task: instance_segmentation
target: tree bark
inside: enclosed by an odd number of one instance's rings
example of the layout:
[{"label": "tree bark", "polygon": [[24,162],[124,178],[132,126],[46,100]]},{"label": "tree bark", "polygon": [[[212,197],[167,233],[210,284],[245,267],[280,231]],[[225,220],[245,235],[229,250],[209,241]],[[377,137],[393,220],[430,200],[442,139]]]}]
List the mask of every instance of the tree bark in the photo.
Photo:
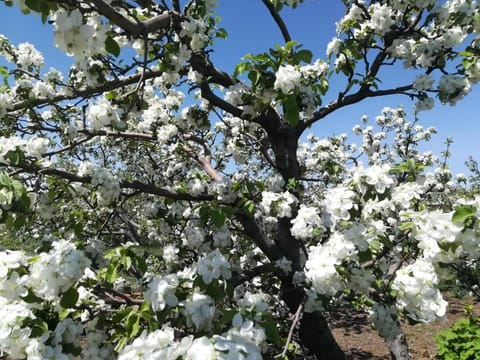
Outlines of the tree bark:
[{"label": "tree bark", "polygon": [[[275,166],[287,184],[290,179],[300,180],[301,176],[301,170],[297,156],[298,140],[301,133],[298,127],[291,127],[272,109],[268,109],[259,118],[255,119],[266,130],[270,144],[275,155]],[[283,218],[278,220],[277,232],[275,242],[282,256],[291,261],[292,273],[289,277],[282,278],[282,288],[281,297],[285,302],[292,314],[296,313],[305,296],[304,290],[293,285],[291,276],[294,272],[303,270],[304,262],[302,258],[303,250],[301,242],[291,234],[291,219]],[[307,347],[312,355],[315,355],[317,359],[328,360],[342,360],[346,358],[345,354],[336,341],[330,330],[326,318],[319,312],[310,313],[304,312],[300,321],[299,335],[301,343]],[[294,195],[299,196],[295,191]]]},{"label": "tree bark", "polygon": [[[392,360],[411,360],[405,334],[401,330],[393,339],[389,339],[387,342],[390,352]],[[397,327],[400,329],[400,326]]]},{"label": "tree bark", "polygon": [[299,334],[301,339],[311,352],[316,355],[317,359],[328,360],[341,360],[346,359],[345,354],[336,341],[329,328],[326,319],[318,312],[311,313],[304,313],[303,317],[300,324],[300,330]]},{"label": "tree bark", "polygon": [[[302,344],[306,346],[313,356],[314,354],[318,360],[342,360],[346,359],[345,353],[340,347],[332,334],[327,321],[323,315],[319,312],[304,312],[300,321],[299,336]],[[284,281],[281,296],[288,306],[291,313],[295,313],[303,299],[304,295],[304,291],[294,287],[286,281]]]}]

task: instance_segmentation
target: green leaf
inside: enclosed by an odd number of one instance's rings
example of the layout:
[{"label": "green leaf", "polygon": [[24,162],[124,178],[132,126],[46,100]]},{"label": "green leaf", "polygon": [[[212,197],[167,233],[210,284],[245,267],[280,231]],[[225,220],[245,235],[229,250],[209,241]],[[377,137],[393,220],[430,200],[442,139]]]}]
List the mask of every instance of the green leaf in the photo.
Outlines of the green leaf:
[{"label": "green leaf", "polygon": [[[284,50],[289,50],[297,46],[295,45],[299,45],[297,44],[299,43],[294,40],[292,40],[287,42],[286,41],[284,48],[286,49]],[[280,49],[282,48],[277,45],[275,47]]]},{"label": "green leaf", "polygon": [[25,217],[18,215],[17,215],[15,219],[14,224],[15,229],[19,230],[20,229],[25,225],[26,221]]},{"label": "green leaf", "polygon": [[111,284],[113,284],[117,278],[118,274],[117,275],[118,270],[118,266],[113,264],[112,264],[108,266],[105,276],[105,281]]},{"label": "green leaf", "polygon": [[110,101],[116,99],[118,95],[118,92],[116,91],[110,91],[106,93],[105,94],[105,98]]},{"label": "green leaf", "polygon": [[140,329],[140,318],[138,314],[133,312],[131,312],[127,317],[125,323],[125,328],[130,338],[131,338],[135,337],[138,333]]},{"label": "green leaf", "polygon": [[251,68],[251,64],[247,62],[240,62],[236,67],[234,73],[234,77],[236,77],[241,74],[250,69]]},{"label": "green leaf", "polygon": [[144,259],[141,257],[136,257],[136,261],[135,262],[137,269],[144,273],[147,271],[147,267],[145,259]]},{"label": "green leaf", "polygon": [[285,117],[290,126],[294,127],[298,124],[299,120],[299,111],[297,102],[296,97],[295,95],[289,95],[283,103],[284,107],[284,111]]},{"label": "green leaf", "polygon": [[267,338],[267,339],[271,341],[277,345],[279,345],[282,343],[277,326],[277,321],[273,318],[271,314],[267,313],[262,315],[262,320],[261,324],[265,331]]},{"label": "green leaf", "polygon": [[360,263],[364,263],[371,260],[372,258],[372,251],[371,253],[370,249],[365,250],[367,251],[359,252],[358,257],[359,255],[359,261]]},{"label": "green leaf", "polygon": [[228,33],[227,33],[226,29],[222,28],[219,28],[216,33],[216,37],[219,38],[226,39],[228,37]]},{"label": "green leaf", "polygon": [[30,336],[33,337],[40,337],[45,333],[48,331],[48,324],[44,321],[38,318],[31,321],[33,322],[28,326],[31,328],[31,332]]},{"label": "green leaf", "polygon": [[115,347],[114,350],[118,352],[124,348],[127,344],[128,342],[128,338],[126,337],[122,337],[118,342]]},{"label": "green leaf", "polygon": [[224,310],[219,320],[220,325],[226,325],[226,324],[230,326],[232,321],[234,317],[238,312],[237,310]]},{"label": "green leaf", "polygon": [[151,305],[149,301],[148,300],[144,300],[141,305],[139,310],[143,317],[146,313],[148,317],[151,312]]},{"label": "green leaf", "polygon": [[70,311],[68,309],[62,308],[64,309],[60,309],[59,314],[59,320],[63,320],[67,318],[70,314]]},{"label": "green leaf", "polygon": [[216,209],[212,209],[211,214],[210,212],[211,219],[216,228],[221,228],[225,223],[226,218],[224,213],[221,211]]},{"label": "green leaf", "polygon": [[122,258],[122,263],[125,269],[125,270],[129,270],[131,268],[132,264],[132,258],[130,256],[126,256]]},{"label": "green leaf", "polygon": [[72,287],[66,291],[63,295],[60,301],[60,305],[64,308],[73,308],[75,305],[79,297],[78,291],[73,287]]},{"label": "green leaf", "polygon": [[200,220],[203,225],[204,225],[207,223],[209,216],[209,207],[207,206],[202,206],[199,211],[200,215]]},{"label": "green leaf", "polygon": [[104,258],[113,261],[113,259],[118,259],[123,256],[124,256],[125,252],[125,249],[122,247],[115,247],[117,248],[110,249],[104,252]]},{"label": "green leaf", "polygon": [[43,301],[43,299],[35,295],[32,290],[29,289],[27,295],[23,297],[21,297],[23,301],[24,301],[27,303],[42,303]]},{"label": "green leaf", "polygon": [[257,71],[251,70],[248,74],[249,81],[250,80],[254,86],[257,85],[260,78],[260,73]]},{"label": "green leaf", "polygon": [[119,44],[110,36],[108,36],[105,41],[105,48],[107,52],[117,57],[120,55],[120,51],[121,51]]},{"label": "green leaf", "polygon": [[310,63],[312,60],[313,55],[311,51],[309,50],[301,50],[294,55],[295,61],[296,59],[298,63],[302,61],[306,63]]},{"label": "green leaf", "polygon": [[247,200],[244,205],[244,207],[247,212],[250,216],[254,216],[255,207],[255,203],[253,201],[249,200]]},{"label": "green leaf", "polygon": [[81,348],[79,347],[77,347],[72,344],[64,344],[63,342],[62,347],[62,349],[64,353],[66,353],[71,354],[75,356],[79,356],[81,353]]},{"label": "green leaf", "polygon": [[413,230],[415,228],[415,224],[412,222],[405,222],[401,224],[400,223],[399,229],[402,231]]},{"label": "green leaf", "polygon": [[20,150],[19,151],[18,149],[14,151],[10,151],[7,153],[7,157],[11,164],[14,165],[18,165],[22,162],[23,162],[24,157],[24,153]]},{"label": "green leaf", "polygon": [[34,11],[39,12],[41,11],[41,6],[43,2],[44,1],[34,0],[25,0],[25,5],[30,9]]},{"label": "green leaf", "polygon": [[41,1],[40,4],[41,20],[44,25],[48,19],[48,18],[50,11],[50,7],[48,2],[46,1]]},{"label": "green leaf", "polygon": [[452,217],[452,221],[456,223],[464,223],[471,218],[476,216],[477,211],[476,207],[465,205],[463,206],[459,207],[454,213]]}]

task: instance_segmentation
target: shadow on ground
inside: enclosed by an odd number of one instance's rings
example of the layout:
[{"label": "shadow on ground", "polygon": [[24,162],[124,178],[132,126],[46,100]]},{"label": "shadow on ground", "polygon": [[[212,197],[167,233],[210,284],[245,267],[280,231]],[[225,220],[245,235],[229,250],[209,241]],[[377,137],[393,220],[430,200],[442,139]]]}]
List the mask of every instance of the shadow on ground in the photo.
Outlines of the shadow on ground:
[{"label": "shadow on ground", "polygon": [[347,359],[350,360],[386,360],[390,358],[386,357],[375,356],[370,352],[359,349],[353,348],[354,349],[350,349],[347,353]]}]

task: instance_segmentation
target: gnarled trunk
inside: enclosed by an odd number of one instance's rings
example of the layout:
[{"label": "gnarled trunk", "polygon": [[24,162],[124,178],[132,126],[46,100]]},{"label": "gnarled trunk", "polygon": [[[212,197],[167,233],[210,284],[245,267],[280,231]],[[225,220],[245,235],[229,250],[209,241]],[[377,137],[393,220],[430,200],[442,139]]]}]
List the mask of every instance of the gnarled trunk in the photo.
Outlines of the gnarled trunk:
[{"label": "gnarled trunk", "polygon": [[[301,317],[300,322],[299,335],[301,343],[314,355],[320,360],[342,360],[347,358],[345,354],[336,341],[332,333],[324,316],[319,312],[304,312]],[[294,288],[289,283],[285,282],[282,289],[282,298],[286,303],[292,313],[295,313],[303,300],[304,296],[304,292],[300,289]]]},{"label": "gnarled trunk", "polygon": [[[387,342],[390,352],[392,360],[411,360],[405,334],[401,330],[393,339],[387,340]],[[400,325],[399,328],[400,330]]]},{"label": "gnarled trunk", "polygon": [[[277,169],[287,184],[292,179],[297,180],[301,179],[301,169],[297,157],[298,140],[301,132],[299,127],[291,127],[286,121],[281,119],[273,109],[269,109],[255,120],[266,129],[271,147],[275,155],[274,161]],[[320,312],[305,313],[301,315],[299,334],[300,340],[317,359],[334,360],[340,360],[345,359],[345,355],[333,336],[325,318]],[[278,256],[285,256],[291,263],[293,272],[302,271],[305,259],[301,259],[306,255],[303,251],[301,242],[291,234],[291,219],[283,218],[278,221],[277,233],[274,242]],[[282,292],[281,297],[287,305],[291,313],[296,313],[305,296],[304,290],[293,286],[291,277],[282,279]],[[271,252],[271,261],[275,255]],[[294,190],[294,195],[299,196]]]}]

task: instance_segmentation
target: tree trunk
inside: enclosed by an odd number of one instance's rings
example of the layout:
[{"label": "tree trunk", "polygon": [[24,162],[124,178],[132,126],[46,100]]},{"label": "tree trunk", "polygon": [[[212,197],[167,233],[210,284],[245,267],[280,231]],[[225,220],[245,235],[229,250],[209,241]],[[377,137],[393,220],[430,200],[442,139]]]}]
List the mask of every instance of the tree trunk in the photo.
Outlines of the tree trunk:
[{"label": "tree trunk", "polygon": [[[268,109],[255,121],[263,126],[267,133],[270,144],[275,155],[275,166],[287,184],[292,179],[297,180],[301,179],[301,169],[297,158],[298,140],[301,133],[298,127],[292,127],[284,120],[280,119],[277,113],[272,109]],[[300,321],[299,337],[301,341],[318,360],[342,360],[346,358],[344,353],[331,333],[326,320],[320,312],[304,313]],[[278,221],[277,235],[275,241],[280,253],[292,262],[292,272],[301,271],[304,265],[302,261],[302,246],[299,240],[291,236],[291,219],[283,218]],[[285,302],[292,314],[296,313],[305,296],[304,291],[293,286],[291,277],[282,279],[282,292],[281,297]],[[299,196],[294,190],[294,195]]]},{"label": "tree trunk", "polygon": [[[301,343],[306,346],[312,355],[315,355],[318,360],[342,360],[346,359],[345,354],[336,341],[331,332],[325,317],[319,312],[314,312],[310,313],[304,312],[300,321],[299,335]],[[295,313],[303,300],[304,296],[303,291],[292,287],[291,284],[284,283],[282,289],[282,298],[288,306],[291,313]]]},{"label": "tree trunk", "polygon": [[312,353],[316,355],[317,359],[328,360],[339,360],[346,359],[345,354],[336,341],[329,328],[326,319],[318,312],[311,313],[304,313],[301,321],[299,334],[302,341]]},{"label": "tree trunk", "polygon": [[406,337],[403,332],[400,331],[394,338],[387,341],[391,356],[392,360],[411,360],[408,347]]}]

